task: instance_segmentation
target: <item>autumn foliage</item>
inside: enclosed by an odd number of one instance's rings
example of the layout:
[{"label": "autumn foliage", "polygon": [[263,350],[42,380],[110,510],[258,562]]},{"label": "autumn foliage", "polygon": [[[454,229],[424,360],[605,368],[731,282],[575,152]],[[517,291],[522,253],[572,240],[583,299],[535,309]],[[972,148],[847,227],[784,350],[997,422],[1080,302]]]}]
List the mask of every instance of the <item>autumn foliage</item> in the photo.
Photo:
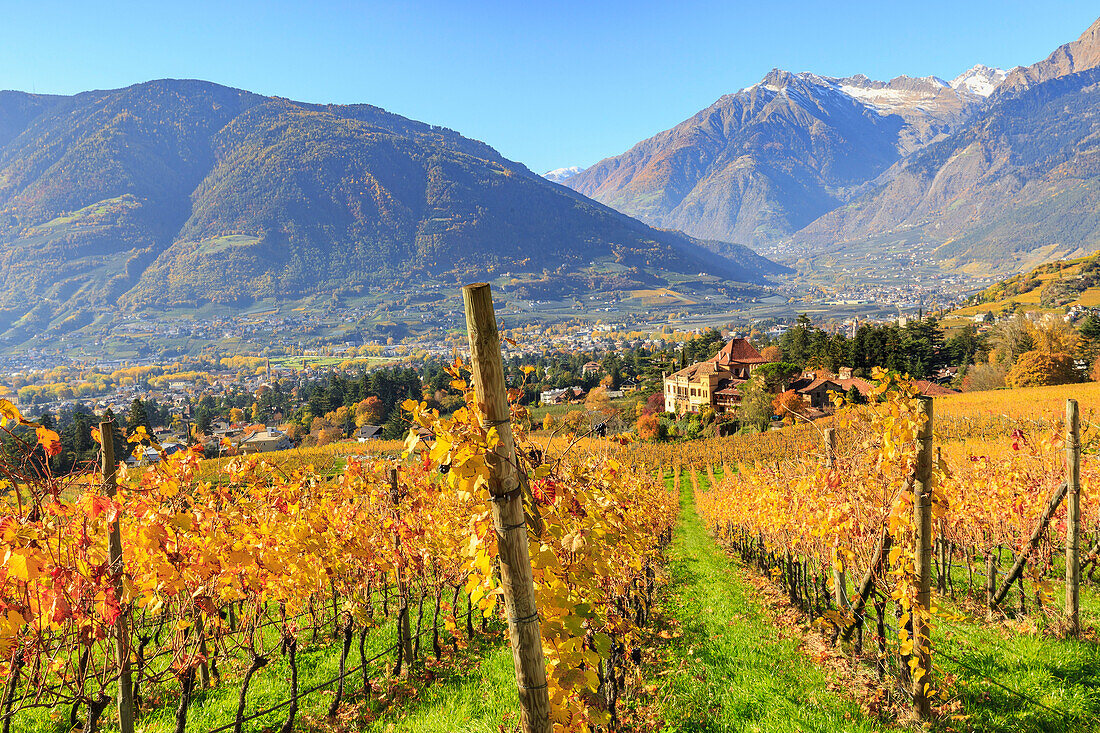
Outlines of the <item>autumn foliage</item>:
[{"label": "autumn foliage", "polygon": [[1047,386],[1071,383],[1078,380],[1073,358],[1064,352],[1051,352],[1040,350],[1033,350],[1021,354],[1006,376],[1007,386],[1016,387]]},{"label": "autumn foliage", "polygon": [[[7,679],[26,663],[39,671],[13,704],[70,704],[81,698],[89,673],[104,687],[117,673],[111,643],[112,626],[124,613],[137,649],[140,619],[159,621],[168,631],[142,653],[158,662],[137,672],[143,684],[185,679],[213,657],[246,652],[261,628],[274,624],[282,638],[305,644],[318,609],[339,608],[338,625],[367,629],[381,623],[377,589],[394,586],[399,573],[436,599],[462,593],[486,616],[499,617],[501,591],[494,567],[497,541],[489,505],[486,455],[498,439],[496,427],[482,428],[474,397],[454,367],[455,385],[465,394],[466,404],[448,419],[410,399],[404,406],[413,425],[402,461],[351,457],[336,475],[306,467],[281,467],[253,457],[219,462],[215,475],[201,470],[201,455],[181,450],[148,469],[120,470],[119,493],[112,500],[101,494],[101,477],[94,472],[60,478],[11,464],[0,466],[19,489],[0,508],[0,679]],[[674,515],[672,499],[659,482],[632,473],[607,454],[569,453],[543,463],[516,428],[529,486],[530,546],[555,723],[561,731],[607,724],[610,715],[595,690],[613,643],[633,645],[640,617],[632,610],[639,589],[652,588],[653,567]],[[23,419],[10,403],[0,401],[4,426],[29,452],[54,450],[57,434]],[[121,532],[124,566],[112,569],[106,560],[109,523],[118,521]],[[445,602],[446,628],[456,629],[458,609]],[[130,441],[156,447],[141,428]],[[395,496],[388,474],[395,468],[399,490]]]},{"label": "autumn foliage", "polygon": [[805,415],[809,411],[809,406],[800,394],[793,390],[787,390],[775,396],[772,405],[774,414],[779,415],[785,422],[792,423],[796,421],[797,417]]}]

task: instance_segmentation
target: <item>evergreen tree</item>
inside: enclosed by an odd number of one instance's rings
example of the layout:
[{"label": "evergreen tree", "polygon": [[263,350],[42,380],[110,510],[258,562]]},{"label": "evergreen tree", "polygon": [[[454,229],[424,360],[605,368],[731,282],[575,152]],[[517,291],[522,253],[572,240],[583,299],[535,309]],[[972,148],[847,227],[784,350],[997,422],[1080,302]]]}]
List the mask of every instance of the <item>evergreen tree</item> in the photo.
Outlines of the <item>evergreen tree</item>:
[{"label": "evergreen tree", "polygon": [[138,427],[144,427],[151,436],[153,431],[149,419],[144,402],[139,398],[134,398],[129,407],[126,417],[127,435],[133,435]]},{"label": "evergreen tree", "polygon": [[1092,364],[1100,353],[1100,318],[1094,313],[1089,313],[1080,323],[1078,330],[1080,337],[1079,345],[1080,355],[1088,364]]}]

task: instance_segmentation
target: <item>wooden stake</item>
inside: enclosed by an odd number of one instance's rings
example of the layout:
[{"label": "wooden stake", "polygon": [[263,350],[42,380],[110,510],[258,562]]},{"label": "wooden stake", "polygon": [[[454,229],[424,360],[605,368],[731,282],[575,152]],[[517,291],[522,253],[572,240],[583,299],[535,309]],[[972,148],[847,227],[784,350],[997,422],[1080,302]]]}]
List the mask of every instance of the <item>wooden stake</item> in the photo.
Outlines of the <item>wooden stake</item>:
[{"label": "wooden stake", "polygon": [[[845,570],[838,570],[834,562],[832,569],[833,591],[834,600],[840,612],[847,612],[849,605],[847,596],[846,575]],[[835,428],[825,428],[826,462],[826,468],[834,467],[837,440]]]},{"label": "wooden stake", "polygon": [[1067,472],[1066,476],[1067,494],[1066,611],[1069,636],[1080,636],[1079,599],[1080,567],[1080,443],[1079,410],[1077,400],[1068,399],[1066,405],[1066,450]]},{"label": "wooden stake", "polygon": [[924,415],[924,423],[918,435],[919,447],[913,485],[915,543],[917,548],[916,558],[917,591],[916,606],[911,615],[913,634],[913,653],[919,661],[919,669],[923,674],[913,674],[912,689],[914,705],[914,715],[919,719],[926,719],[931,714],[930,701],[926,691],[931,682],[931,646],[927,616],[930,612],[932,556],[933,549],[932,534],[932,499],[931,490],[933,402],[932,398],[923,398],[921,402]]},{"label": "wooden stake", "polygon": [[1040,517],[1037,525],[1027,543],[1017,557],[1011,569],[991,602],[991,608],[999,606],[1009,591],[1012,585],[1021,574],[1028,558],[1041,542],[1042,535],[1067,492],[1067,484],[1063,483],[1058,488]]},{"label": "wooden stake", "polygon": [[502,589],[520,701],[522,730],[526,733],[548,733],[551,729],[548,690],[529,552],[520,478],[516,460],[497,324],[489,284],[465,285],[463,295],[471,357],[472,377],[484,427],[496,427],[500,440],[487,458],[490,469],[489,486],[499,557]]},{"label": "wooden stake", "polygon": [[[398,632],[401,655],[404,663],[400,668],[401,676],[407,676],[408,670],[412,663],[412,641],[408,591],[406,579],[402,570],[402,564],[400,558],[400,535],[396,528],[394,532],[395,562],[395,571],[399,597]],[[399,509],[400,493],[397,468],[391,468],[389,476],[395,521],[400,519]]]},{"label": "wooden stake", "polygon": [[[131,676],[129,627],[130,613],[128,604],[123,603],[123,561],[119,518],[110,524],[108,549],[111,572],[115,574],[114,588],[121,610],[115,624],[115,637],[116,657],[119,667],[117,705],[120,733],[134,733],[133,688]],[[104,489],[108,497],[113,499],[117,492],[117,464],[114,449],[114,423],[109,421],[104,421],[99,424],[100,438],[102,446],[102,472],[104,479]]]}]

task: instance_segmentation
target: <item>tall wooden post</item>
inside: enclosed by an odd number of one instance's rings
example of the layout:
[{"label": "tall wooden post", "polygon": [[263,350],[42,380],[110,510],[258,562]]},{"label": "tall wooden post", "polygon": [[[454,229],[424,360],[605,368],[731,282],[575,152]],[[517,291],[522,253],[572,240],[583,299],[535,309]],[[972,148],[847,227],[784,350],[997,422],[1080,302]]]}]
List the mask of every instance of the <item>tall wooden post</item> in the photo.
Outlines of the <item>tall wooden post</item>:
[{"label": "tall wooden post", "polygon": [[1077,400],[1068,399],[1066,405],[1066,480],[1067,488],[1066,499],[1067,503],[1066,572],[1066,613],[1068,625],[1068,633],[1072,636],[1078,636],[1080,632],[1079,602],[1080,564],[1080,455],[1079,410]]},{"label": "tall wooden post", "polygon": [[913,487],[914,515],[914,530],[916,543],[917,607],[912,614],[913,644],[913,653],[919,661],[923,675],[914,675],[912,683],[915,716],[921,720],[930,716],[930,702],[926,693],[926,686],[931,683],[931,650],[927,615],[930,609],[932,557],[933,545],[932,539],[931,486],[932,464],[933,404],[931,397],[921,400],[924,422],[918,434],[919,448],[917,457]]},{"label": "tall wooden post", "polygon": [[473,384],[485,427],[496,427],[500,441],[487,458],[490,468],[489,489],[492,496],[492,512],[497,538],[501,582],[520,701],[522,730],[526,733],[547,733],[551,730],[548,692],[528,543],[521,484],[516,459],[499,339],[490,286],[484,283],[464,286],[463,294],[470,349]]},{"label": "tall wooden post", "polygon": [[[134,733],[133,689],[130,660],[130,636],[129,632],[130,612],[128,604],[123,603],[123,585],[122,580],[123,564],[119,517],[110,526],[108,544],[110,571],[116,575],[114,590],[122,611],[115,622],[115,641],[117,660],[119,668],[117,706],[121,733]],[[114,447],[114,423],[109,421],[104,421],[99,424],[100,438],[102,446],[102,472],[104,479],[104,489],[107,496],[113,499],[117,492],[117,465]]]},{"label": "tall wooden post", "polygon": [[[846,571],[838,570],[834,564],[832,569],[833,591],[834,600],[840,612],[846,612],[849,607],[846,583]],[[825,428],[826,468],[834,467],[837,440],[835,427]]]},{"label": "tall wooden post", "polygon": [[[401,540],[399,531],[395,528],[394,532],[395,564],[395,571],[399,597],[399,608],[397,628],[402,657],[404,662],[402,668],[403,676],[407,676],[409,668],[412,664],[412,644],[411,623],[409,607],[409,594],[407,584],[400,557]],[[400,520],[399,504],[401,497],[397,469],[391,467],[389,477],[394,516],[395,522]]]}]

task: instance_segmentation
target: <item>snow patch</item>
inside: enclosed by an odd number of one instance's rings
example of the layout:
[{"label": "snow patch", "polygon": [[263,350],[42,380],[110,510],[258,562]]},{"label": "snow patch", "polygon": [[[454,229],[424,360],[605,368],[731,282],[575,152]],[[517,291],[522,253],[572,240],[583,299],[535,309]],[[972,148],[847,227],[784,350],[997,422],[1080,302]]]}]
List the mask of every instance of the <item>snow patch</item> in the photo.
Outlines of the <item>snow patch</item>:
[{"label": "snow patch", "polygon": [[578,166],[572,166],[555,169],[544,173],[543,177],[555,183],[560,183],[584,171],[585,168]]},{"label": "snow patch", "polygon": [[978,64],[955,78],[949,84],[955,90],[963,90],[980,96],[987,97],[992,94],[1005,78],[1008,72],[1002,69],[989,67],[982,64]]}]

